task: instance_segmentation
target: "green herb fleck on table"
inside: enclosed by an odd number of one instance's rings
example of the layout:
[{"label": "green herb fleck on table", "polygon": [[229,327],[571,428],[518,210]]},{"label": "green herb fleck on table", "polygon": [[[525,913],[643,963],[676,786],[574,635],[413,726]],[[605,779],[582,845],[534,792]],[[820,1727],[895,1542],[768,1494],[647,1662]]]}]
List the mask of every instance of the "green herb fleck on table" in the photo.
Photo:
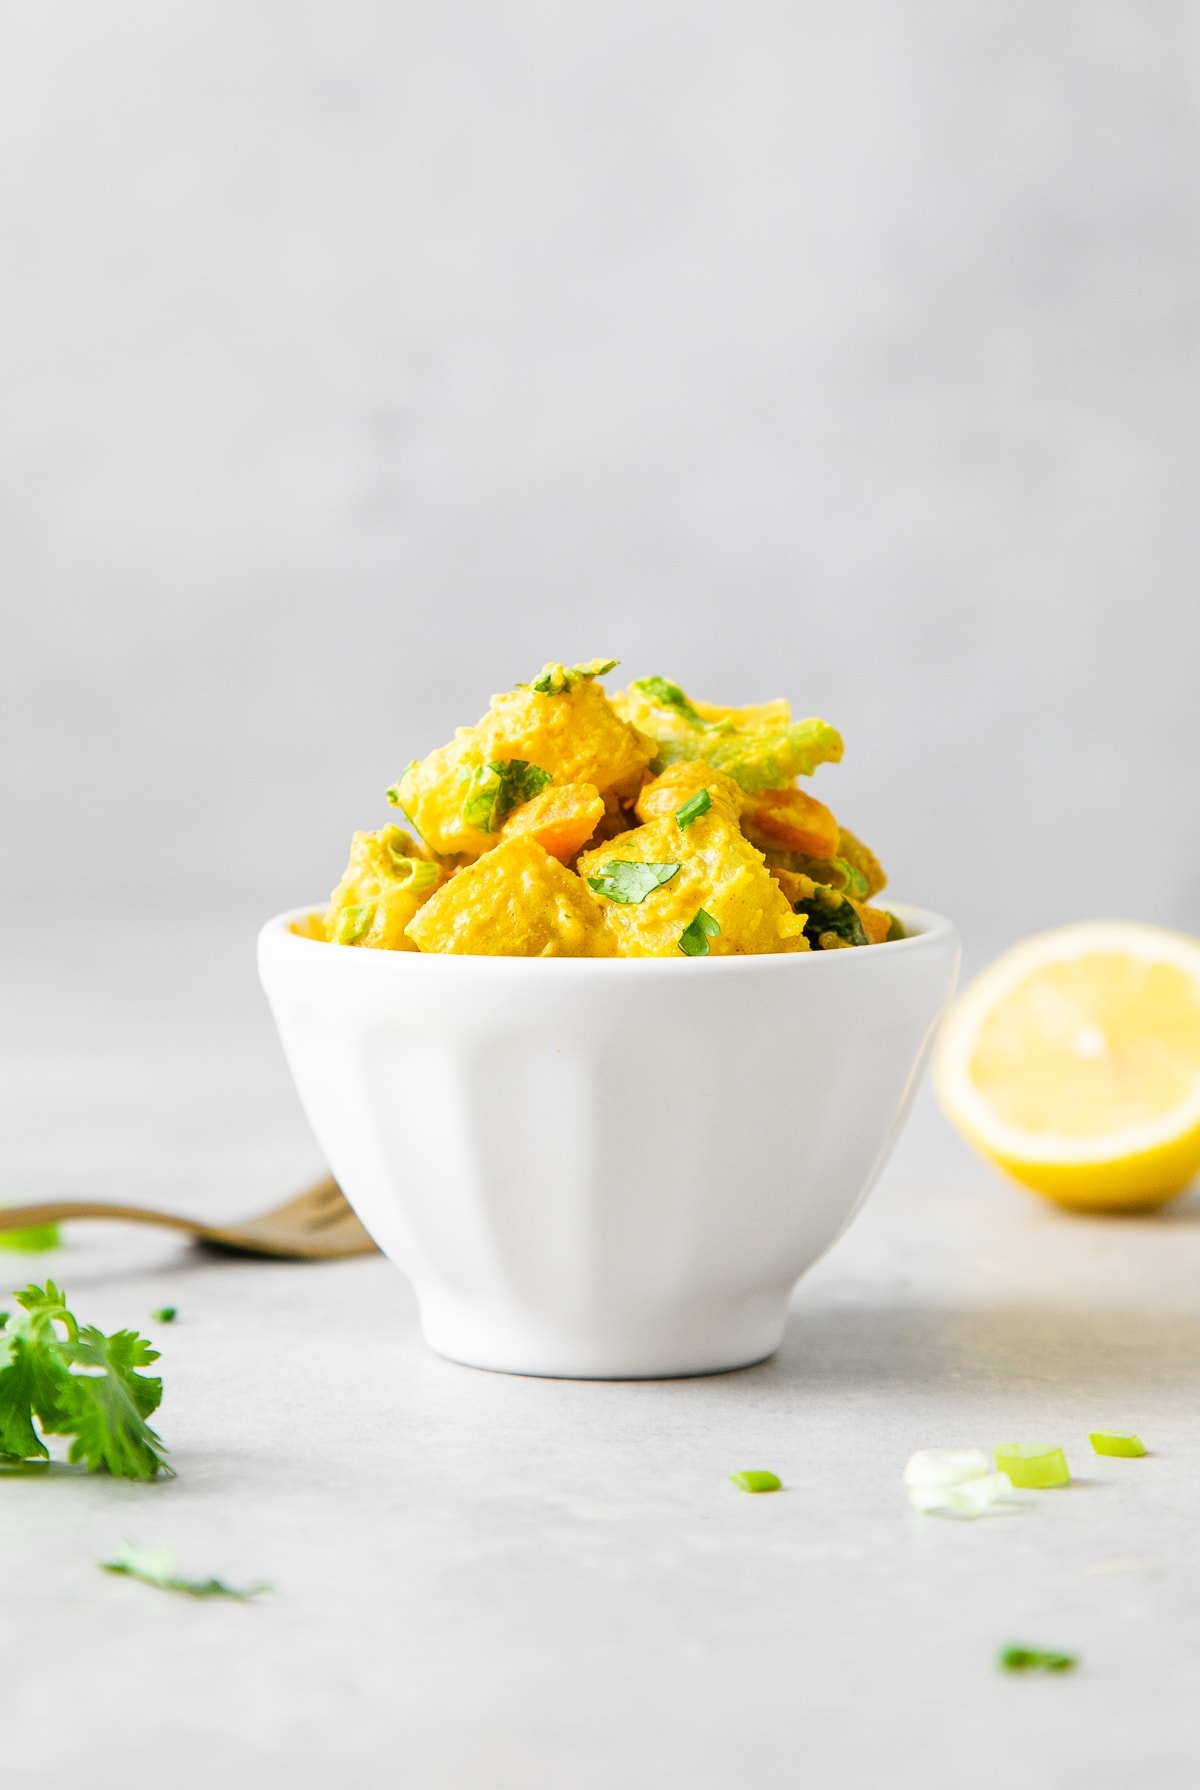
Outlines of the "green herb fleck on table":
[{"label": "green herb fleck on table", "polygon": [[737,1488],[745,1492],[755,1494],[776,1492],[782,1489],[782,1481],[775,1473],[765,1470],[748,1470],[731,1473],[730,1479]]},{"label": "green herb fleck on table", "polygon": [[161,1403],[162,1381],[135,1371],[159,1359],[159,1353],[134,1331],[124,1330],[107,1335],[95,1327],[81,1327],[53,1280],[42,1287],[31,1285],[14,1296],[23,1311],[0,1331],[0,1456],[16,1462],[48,1461],[47,1436],[71,1437],[68,1461],[116,1476],[144,1481],[171,1474],[162,1441],[146,1421]]},{"label": "green herb fleck on table", "polygon": [[1139,1458],[1148,1454],[1145,1445],[1136,1434],[1098,1431],[1090,1433],[1089,1439],[1096,1455],[1127,1458]]},{"label": "green herb fleck on table", "polygon": [[701,908],[677,940],[679,950],[690,957],[703,957],[709,954],[709,938],[719,935],[721,929],[719,924],[714,918]]},{"label": "green herb fleck on table", "polygon": [[680,863],[646,863],[638,861],[612,860],[605,864],[600,875],[586,878],[590,887],[613,902],[621,905],[640,904],[653,890],[669,882],[681,868]]},{"label": "green herb fleck on table", "polygon": [[1029,1672],[1060,1673],[1074,1670],[1078,1663],[1077,1656],[1062,1652],[1029,1648],[1021,1646],[1008,1646],[1001,1650],[997,1659],[999,1669],[1006,1672],[1019,1673]]},{"label": "green herb fleck on table", "polygon": [[177,1306],[165,1306],[154,1311],[151,1315],[153,1321],[162,1324],[170,1324],[176,1320],[178,1313]]},{"label": "green herb fleck on table", "polygon": [[127,1544],[114,1561],[99,1563],[103,1571],[136,1579],[155,1588],[198,1599],[218,1598],[234,1601],[245,1602],[273,1589],[269,1584],[258,1584],[244,1588],[233,1587],[218,1579],[189,1580],[177,1575],[175,1556],[171,1550],[145,1550]]},{"label": "green herb fleck on table", "polygon": [[59,1227],[55,1222],[21,1229],[0,1232],[0,1248],[21,1253],[42,1253],[52,1251],[60,1247],[61,1240]]},{"label": "green herb fleck on table", "polygon": [[676,821],[680,830],[685,830],[695,821],[711,809],[711,795],[706,787],[698,791],[676,811]]}]

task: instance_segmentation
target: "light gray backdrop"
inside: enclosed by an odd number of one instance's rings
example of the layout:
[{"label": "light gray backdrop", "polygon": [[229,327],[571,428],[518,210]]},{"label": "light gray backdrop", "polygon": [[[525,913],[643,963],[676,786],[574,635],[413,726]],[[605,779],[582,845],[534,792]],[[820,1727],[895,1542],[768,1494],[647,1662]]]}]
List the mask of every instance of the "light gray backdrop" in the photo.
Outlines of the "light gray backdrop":
[{"label": "light gray backdrop", "polygon": [[382,793],[399,769],[548,658],[619,654],[629,675],[664,672],[711,700],[785,695],[843,728],[849,753],[816,787],[880,851],[898,896],[943,907],[989,942],[1083,914],[1118,913],[1194,926],[1200,921],[1200,850],[1194,804],[1200,623],[1196,497],[1200,232],[1200,10],[1179,0],[842,0],[608,0],[116,1],[6,6],[0,99],[4,148],[2,390],[4,849],[7,887],[23,907],[128,891],[141,901],[232,898],[246,919],[323,894],[337,877],[350,830],[383,819]]}]

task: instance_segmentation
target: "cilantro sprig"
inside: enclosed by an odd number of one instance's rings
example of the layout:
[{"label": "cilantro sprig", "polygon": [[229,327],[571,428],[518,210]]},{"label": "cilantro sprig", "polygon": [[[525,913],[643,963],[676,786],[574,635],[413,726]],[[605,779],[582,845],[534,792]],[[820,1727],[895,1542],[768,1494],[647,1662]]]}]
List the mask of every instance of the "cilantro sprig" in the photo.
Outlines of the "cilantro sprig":
[{"label": "cilantro sprig", "polygon": [[466,823],[488,833],[497,833],[514,809],[531,800],[552,782],[552,775],[536,765],[522,759],[512,759],[507,761],[491,761],[475,773],[476,786],[464,804],[463,816]]},{"label": "cilantro sprig", "polygon": [[625,860],[612,860],[604,865],[600,875],[586,878],[590,887],[613,902],[622,905],[639,904],[655,889],[668,883],[682,867],[679,863],[653,863]]},{"label": "cilantro sprig", "polygon": [[163,1442],[146,1421],[162,1401],[162,1380],[136,1371],[159,1359],[159,1353],[135,1331],[123,1330],[107,1335],[94,1326],[80,1326],[55,1282],[48,1280],[43,1288],[34,1284],[13,1295],[24,1314],[10,1320],[0,1332],[0,1462],[27,1462],[49,1459],[46,1436],[71,1437],[68,1459],[92,1472],[106,1471],[116,1477],[145,1480],[171,1474]]}]

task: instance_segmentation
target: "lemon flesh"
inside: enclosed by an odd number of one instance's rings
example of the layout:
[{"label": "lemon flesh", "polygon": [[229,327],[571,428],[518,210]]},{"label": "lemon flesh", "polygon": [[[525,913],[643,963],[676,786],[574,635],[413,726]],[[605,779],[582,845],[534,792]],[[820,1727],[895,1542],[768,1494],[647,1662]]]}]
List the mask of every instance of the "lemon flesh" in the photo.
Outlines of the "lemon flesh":
[{"label": "lemon flesh", "polygon": [[1132,1209],[1156,1206],[1182,1192],[1200,1167],[1200,941],[1130,922],[1093,922],[1039,935],[1008,951],[968,988],[948,1021],[939,1052],[936,1082],[943,1108],[969,1141],[1018,1181],[1063,1204],[1086,1209]]}]

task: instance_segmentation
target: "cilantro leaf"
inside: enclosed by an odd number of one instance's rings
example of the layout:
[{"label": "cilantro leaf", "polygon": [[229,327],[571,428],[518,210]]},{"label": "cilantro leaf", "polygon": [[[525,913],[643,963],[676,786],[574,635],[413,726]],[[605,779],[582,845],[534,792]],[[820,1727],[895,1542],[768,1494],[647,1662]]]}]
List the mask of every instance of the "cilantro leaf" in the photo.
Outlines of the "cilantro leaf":
[{"label": "cilantro leaf", "polygon": [[467,824],[489,833],[498,833],[513,810],[533,798],[553,780],[551,774],[528,761],[514,759],[506,761],[492,761],[475,772],[475,788],[464,803],[463,816]]},{"label": "cilantro leaf", "polygon": [[709,955],[709,938],[717,936],[721,930],[719,923],[701,907],[678,939],[678,948],[686,955],[693,957],[700,957]]},{"label": "cilantro leaf", "polygon": [[697,819],[710,810],[712,806],[710,792],[706,787],[698,791],[676,811],[676,821],[680,830],[685,830]]},{"label": "cilantro leaf", "polygon": [[214,1597],[243,1602],[272,1589],[268,1584],[257,1584],[243,1589],[235,1588],[216,1578],[204,1580],[188,1580],[176,1574],[174,1554],[170,1551],[141,1549],[126,1543],[116,1560],[99,1563],[104,1571],[133,1578],[153,1587],[199,1599]]},{"label": "cilantro leaf", "polygon": [[669,882],[681,868],[679,863],[650,863],[626,860],[613,860],[604,865],[600,875],[586,879],[593,890],[620,905],[639,904],[655,889]]},{"label": "cilantro leaf", "polygon": [[124,1330],[109,1336],[92,1326],[80,1331],[78,1342],[70,1350],[73,1367],[63,1394],[63,1420],[56,1432],[73,1435],[68,1458],[73,1462],[84,1462],[90,1472],[106,1470],[116,1477],[151,1479],[167,1468],[160,1436],[144,1421],[161,1403],[162,1382],[133,1371],[160,1358],[157,1351],[135,1332]]},{"label": "cilantro leaf", "polygon": [[48,1458],[48,1450],[33,1427],[33,1416],[44,1390],[39,1384],[39,1368],[37,1356],[24,1337],[13,1336],[6,1330],[0,1351],[0,1456],[23,1460]]}]

